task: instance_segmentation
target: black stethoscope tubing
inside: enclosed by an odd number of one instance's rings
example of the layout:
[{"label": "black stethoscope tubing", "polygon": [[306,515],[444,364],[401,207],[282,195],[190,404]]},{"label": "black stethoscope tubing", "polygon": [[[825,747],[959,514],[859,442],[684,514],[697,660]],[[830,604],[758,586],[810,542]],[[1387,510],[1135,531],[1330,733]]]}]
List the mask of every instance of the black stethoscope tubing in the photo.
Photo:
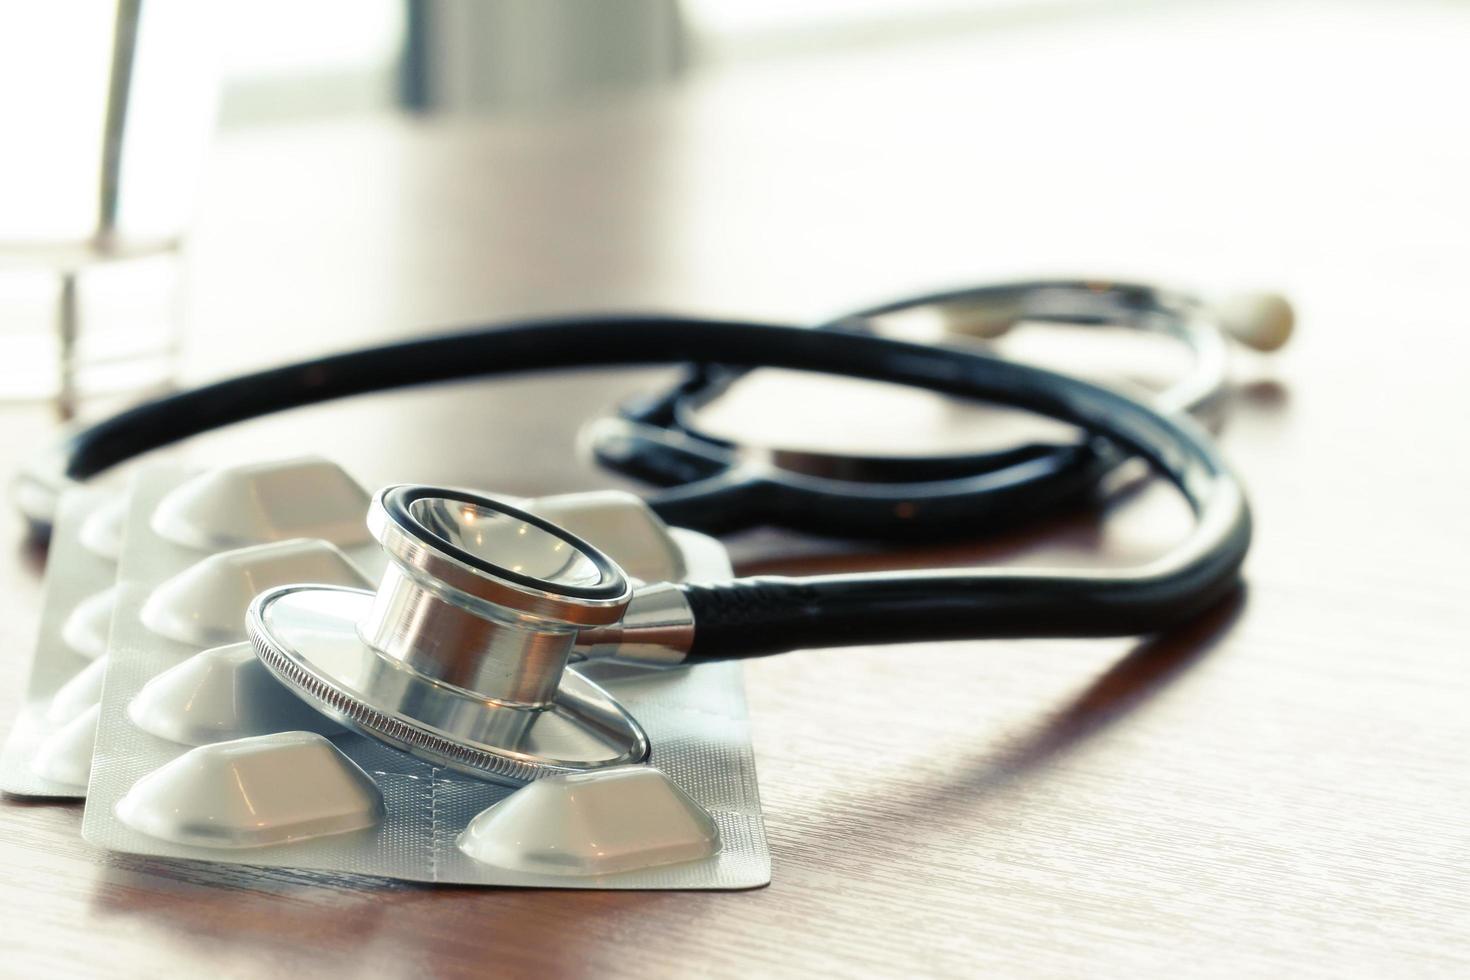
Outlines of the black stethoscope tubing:
[{"label": "black stethoscope tubing", "polygon": [[[746,372],[728,365],[700,364],[665,391],[622,405],[619,418],[600,420],[587,428],[586,441],[597,460],[608,468],[660,488],[649,498],[673,523],[719,535],[761,524],[840,537],[910,542],[991,533],[1090,499],[1099,481],[1127,457],[1105,441],[1089,437],[1066,443],[1029,443],[998,452],[925,456],[857,456],[785,451],[756,453],[701,428],[696,412]],[[982,286],[917,295],[851,312],[821,325],[816,329],[870,332],[875,319],[922,308],[982,310],[1008,324],[1021,319],[1083,325],[1121,325],[1166,334],[1188,347],[1194,356],[1195,370],[1161,397],[1168,409],[1192,411],[1206,407],[1218,392],[1224,369],[1224,338],[1215,324],[1204,322],[1197,301],[1146,285],[1078,280],[1041,280]]]},{"label": "black stethoscope tubing", "polygon": [[1142,568],[1108,572],[977,569],[845,574],[803,578],[761,577],[720,584],[682,586],[698,626],[692,659],[749,656],[813,647],[987,637],[1136,635],[1161,630],[1193,616],[1233,591],[1250,540],[1251,516],[1241,487],[1207,436],[1188,418],[1172,416],[1096,384],[966,350],[839,331],[658,316],[558,318],[468,331],[347,352],[245,375],[160,398],[75,432],[51,457],[24,474],[18,490],[39,531],[46,527],[45,495],[143,453],[234,422],[335,398],[432,382],[543,370],[704,362],[747,368],[767,366],[888,381],[1023,408],[1079,427],[1140,458],[1180,489],[1197,518],[1186,540],[1167,556]]}]

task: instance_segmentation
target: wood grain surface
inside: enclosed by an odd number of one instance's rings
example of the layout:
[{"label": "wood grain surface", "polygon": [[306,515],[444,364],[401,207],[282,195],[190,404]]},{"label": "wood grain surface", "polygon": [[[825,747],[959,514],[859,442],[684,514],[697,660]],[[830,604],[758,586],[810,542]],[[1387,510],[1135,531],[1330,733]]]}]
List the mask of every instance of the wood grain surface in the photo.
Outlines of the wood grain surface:
[{"label": "wood grain surface", "polygon": [[[807,320],[903,290],[1022,274],[1081,273],[1160,279],[1213,290],[1258,283],[1286,289],[1301,309],[1301,336],[1277,358],[1239,356],[1224,446],[1251,490],[1259,531],[1239,600],[1179,634],[1147,640],[965,643],[804,653],[752,663],[746,671],[775,880],[768,889],[732,894],[541,892],[441,887],[139,859],[100,852],[79,840],[80,807],[7,801],[0,805],[0,973],[19,976],[843,975],[1442,977],[1470,975],[1470,744],[1466,268],[1470,253],[1469,9],[1451,4],[1156,4],[1062,23],[1021,22],[993,33],[730,69],[663,96],[535,121],[369,121],[236,134],[219,142],[193,250],[186,377],[202,378],[423,329],[542,312],[638,307]],[[338,457],[366,480],[456,480],[522,493],[606,485],[573,450],[579,425],[660,375],[587,373],[369,397],[252,423],[185,447],[199,461],[318,450]],[[1131,563],[1166,550],[1186,526],[1178,501],[1152,485],[1121,495],[1105,514],[1074,514],[994,540],[887,557],[764,531],[731,542],[745,568],[794,570],[930,563]],[[0,518],[0,719],[16,710],[36,625],[41,561],[8,513]],[[56,434],[40,407],[0,408],[0,467],[12,467]],[[955,438],[976,420],[928,406],[893,433],[865,413],[872,438]],[[746,399],[751,424],[834,410],[804,401],[796,394]]]}]

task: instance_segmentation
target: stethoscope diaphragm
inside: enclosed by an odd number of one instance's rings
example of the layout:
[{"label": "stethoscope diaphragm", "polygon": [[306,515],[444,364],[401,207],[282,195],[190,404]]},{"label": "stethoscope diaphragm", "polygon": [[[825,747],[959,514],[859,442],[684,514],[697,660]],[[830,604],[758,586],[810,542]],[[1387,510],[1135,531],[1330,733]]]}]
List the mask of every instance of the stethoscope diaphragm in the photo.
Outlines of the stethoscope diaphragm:
[{"label": "stethoscope diaphragm", "polygon": [[490,498],[446,488],[397,485],[375,495],[367,522],[390,560],[377,592],[332,586],[292,585],[263,592],[251,605],[246,626],[259,658],[288,688],[343,724],[433,763],[481,777],[519,783],[556,773],[587,771],[647,760],[649,740],[634,718],[607,691],[567,666],[580,630],[615,623],[623,616],[633,589],[613,561],[579,538],[529,513]]}]

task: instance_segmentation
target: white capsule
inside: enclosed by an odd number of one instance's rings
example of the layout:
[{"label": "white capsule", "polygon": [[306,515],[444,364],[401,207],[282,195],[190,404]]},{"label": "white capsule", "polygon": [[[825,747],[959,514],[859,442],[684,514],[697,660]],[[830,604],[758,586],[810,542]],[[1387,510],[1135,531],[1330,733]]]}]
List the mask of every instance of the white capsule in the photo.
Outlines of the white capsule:
[{"label": "white capsule", "polygon": [[87,786],[94,750],[101,705],[94,704],[47,737],[40,745],[31,767],[36,774],[51,781],[82,789]]},{"label": "white capsule", "polygon": [[522,872],[553,875],[598,876],[707,858],[720,850],[719,830],[712,817],[661,771],[646,764],[547,777],[531,783],[476,816],[457,839],[460,850],[480,862]]},{"label": "white capsule", "polygon": [[110,628],[117,597],[117,587],[114,585],[79,602],[63,623],[61,633],[63,641],[75,652],[89,659],[95,660],[101,657],[107,650]]},{"label": "white capsule", "polygon": [[328,735],[341,733],[343,729],[285,688],[256,657],[251,643],[245,642],[205,650],[151,678],[127,706],[130,720],[139,728],[161,738],[185,745],[200,745],[285,731],[310,731]]},{"label": "white capsule", "polygon": [[46,718],[50,724],[61,724],[71,720],[89,708],[100,703],[108,657],[104,655],[91,663],[61,686],[52,697],[47,709]]},{"label": "white capsule", "polygon": [[139,614],[145,626],[163,637],[203,647],[242,641],[246,637],[244,617],[250,603],[260,592],[277,586],[300,583],[366,587],[371,584],[338,548],[322,540],[301,539],[243,548],[209,556],[155,588]]},{"label": "white capsule", "polygon": [[114,808],[118,819],[131,829],[150,836],[192,846],[235,849],[285,843],[369,828],[381,822],[385,813],[381,795],[372,779],[322,735],[305,732],[287,732],[202,746],[189,751],[138,780]]},{"label": "white capsule", "polygon": [[78,530],[78,540],[86,549],[99,556],[115,562],[121,554],[129,504],[127,494],[121,494],[105,500],[84,520]]},{"label": "white capsule", "polygon": [[160,537],[189,548],[213,551],[299,538],[319,538],[347,548],[370,540],[364,521],[370,498],[367,492],[338,465],[317,457],[302,458],[219,468],[202,473],[177,486],[160,501],[152,515],[151,526]]}]

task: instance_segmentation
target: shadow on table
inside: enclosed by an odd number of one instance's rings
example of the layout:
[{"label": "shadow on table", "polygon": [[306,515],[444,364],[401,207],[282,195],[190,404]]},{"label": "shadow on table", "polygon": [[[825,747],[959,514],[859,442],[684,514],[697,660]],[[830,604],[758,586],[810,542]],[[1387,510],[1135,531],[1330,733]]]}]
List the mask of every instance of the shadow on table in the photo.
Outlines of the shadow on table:
[{"label": "shadow on table", "polygon": [[[145,930],[163,947],[175,946],[185,955],[231,963],[237,959],[264,971],[287,966],[330,965],[335,973],[364,968],[373,973],[417,970],[430,973],[491,968],[502,970],[595,966],[618,935],[637,924],[671,915],[687,928],[721,906],[688,893],[530,890],[433,886],[375,878],[286,869],[166,861],[126,855],[109,855],[93,882],[92,913],[105,920],[125,920],[128,931]],[[1185,628],[1142,642],[1020,741],[997,754],[993,746],[983,760],[956,765],[951,778],[922,787],[902,799],[901,811],[844,805],[842,800],[828,800],[806,812],[802,836],[879,834],[899,820],[911,827],[921,827],[961,794],[980,798],[1018,777],[1044,767],[1137,710],[1209,653],[1238,617],[1245,603],[1243,592]]]},{"label": "shadow on table", "polygon": [[903,796],[900,807],[877,810],[833,800],[812,812],[829,815],[833,827],[805,826],[804,835],[878,833],[898,820],[910,827],[931,821],[958,797],[979,797],[1031,772],[1046,766],[1129,715],[1156,696],[1209,653],[1227,633],[1246,605],[1245,587],[1196,620],[1174,631],[1147,639],[1115,663],[1073,699],[1014,744],[998,750],[992,745],[981,760],[958,760],[945,780],[917,786]]},{"label": "shadow on table", "polygon": [[687,923],[717,912],[713,903],[692,904],[692,893],[494,888],[432,885],[341,874],[109,855],[95,880],[90,912],[105,923],[92,930],[98,940],[119,930],[135,938],[143,932],[158,964],[209,961],[225,976],[237,970],[263,975],[284,975],[301,971],[363,976],[473,976],[595,970],[615,951],[618,936],[674,913]]},{"label": "shadow on table", "polygon": [[1012,752],[1005,757],[1007,771],[1015,772],[1041,765],[1116,722],[1153,697],[1211,651],[1238,618],[1247,600],[1244,586],[1237,594],[1182,628],[1146,640],[1112,666]]}]

